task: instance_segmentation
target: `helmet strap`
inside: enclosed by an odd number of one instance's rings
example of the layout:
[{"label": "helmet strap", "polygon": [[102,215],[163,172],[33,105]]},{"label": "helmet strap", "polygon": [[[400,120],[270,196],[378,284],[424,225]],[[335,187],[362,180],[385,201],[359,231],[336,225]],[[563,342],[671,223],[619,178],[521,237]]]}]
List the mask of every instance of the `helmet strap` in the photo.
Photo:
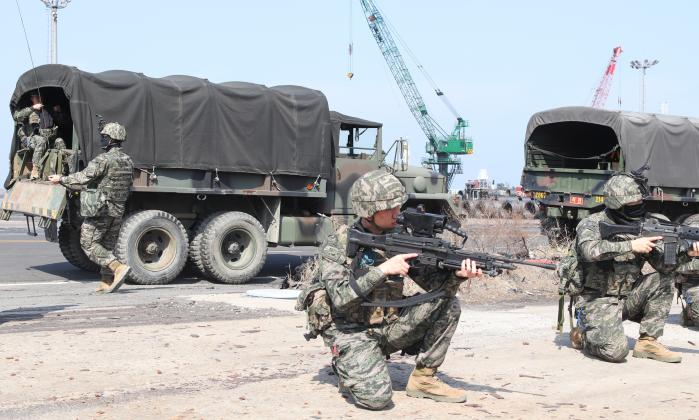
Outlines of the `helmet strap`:
[{"label": "helmet strap", "polygon": [[374,217],[373,215],[369,217],[362,217],[361,220],[362,226],[366,228],[373,233],[377,234],[383,231],[374,221]]}]

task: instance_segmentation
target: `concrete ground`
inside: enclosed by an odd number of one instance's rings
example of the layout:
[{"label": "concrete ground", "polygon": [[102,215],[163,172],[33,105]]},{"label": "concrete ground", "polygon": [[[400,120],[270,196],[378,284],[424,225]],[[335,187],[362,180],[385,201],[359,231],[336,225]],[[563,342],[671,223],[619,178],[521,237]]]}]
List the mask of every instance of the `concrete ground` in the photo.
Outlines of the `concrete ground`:
[{"label": "concrete ground", "polygon": [[[225,418],[460,418],[697,418],[699,399],[699,332],[679,325],[679,306],[674,305],[662,341],[685,358],[681,364],[667,364],[629,357],[625,363],[612,364],[593,359],[570,347],[567,334],[557,335],[554,329],[556,310],[555,303],[466,305],[441,375],[446,382],[470,391],[466,404],[446,404],[406,397],[405,385],[413,364],[412,357],[393,356],[388,363],[393,380],[394,406],[383,412],[368,412],[357,408],[337,392],[336,381],[329,366],[330,356],[320,340],[304,341],[304,315],[293,311],[293,301],[246,297],[245,289],[278,288],[288,265],[297,265],[310,249],[276,249],[261,276],[243,287],[216,284],[187,276],[170,285],[151,287],[125,285],[122,293],[100,297],[91,293],[96,281],[63,261],[56,246],[24,235],[21,221],[0,222],[0,369],[0,418],[210,419]],[[630,346],[634,345],[638,325],[625,323]]]}]

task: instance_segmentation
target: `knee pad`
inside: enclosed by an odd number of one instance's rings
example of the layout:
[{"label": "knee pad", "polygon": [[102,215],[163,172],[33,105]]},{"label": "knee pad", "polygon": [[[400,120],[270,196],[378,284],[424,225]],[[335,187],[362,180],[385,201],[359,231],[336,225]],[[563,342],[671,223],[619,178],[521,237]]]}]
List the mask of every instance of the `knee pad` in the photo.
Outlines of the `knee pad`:
[{"label": "knee pad", "polygon": [[381,410],[389,406],[392,400],[392,391],[390,391],[386,394],[378,395],[374,395],[370,398],[358,398],[354,393],[350,391],[354,399],[357,406],[374,411]]}]

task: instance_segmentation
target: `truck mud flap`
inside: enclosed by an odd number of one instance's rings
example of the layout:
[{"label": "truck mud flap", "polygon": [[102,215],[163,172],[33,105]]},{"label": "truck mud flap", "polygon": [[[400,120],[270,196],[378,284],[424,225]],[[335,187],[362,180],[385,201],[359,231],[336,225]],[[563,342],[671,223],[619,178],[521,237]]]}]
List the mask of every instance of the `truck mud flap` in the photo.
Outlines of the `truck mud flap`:
[{"label": "truck mud flap", "polygon": [[16,183],[10,190],[6,192],[1,205],[0,219],[8,220],[12,212],[24,213],[27,216],[38,216],[42,218],[42,221],[53,221],[57,220],[61,217],[66,206],[66,189],[61,185],[32,181],[21,181]]}]

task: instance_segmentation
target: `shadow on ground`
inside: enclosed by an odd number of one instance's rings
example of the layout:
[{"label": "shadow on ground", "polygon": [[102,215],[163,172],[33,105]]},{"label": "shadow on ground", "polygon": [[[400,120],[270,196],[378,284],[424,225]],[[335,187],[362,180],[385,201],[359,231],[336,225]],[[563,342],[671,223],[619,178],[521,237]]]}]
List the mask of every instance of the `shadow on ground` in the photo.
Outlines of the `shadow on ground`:
[{"label": "shadow on ground", "polygon": [[76,305],[52,305],[54,306],[49,306],[26,308],[19,308],[7,310],[0,312],[0,325],[7,322],[14,321],[26,321],[44,318],[44,316],[52,312],[63,310],[74,306]]}]

